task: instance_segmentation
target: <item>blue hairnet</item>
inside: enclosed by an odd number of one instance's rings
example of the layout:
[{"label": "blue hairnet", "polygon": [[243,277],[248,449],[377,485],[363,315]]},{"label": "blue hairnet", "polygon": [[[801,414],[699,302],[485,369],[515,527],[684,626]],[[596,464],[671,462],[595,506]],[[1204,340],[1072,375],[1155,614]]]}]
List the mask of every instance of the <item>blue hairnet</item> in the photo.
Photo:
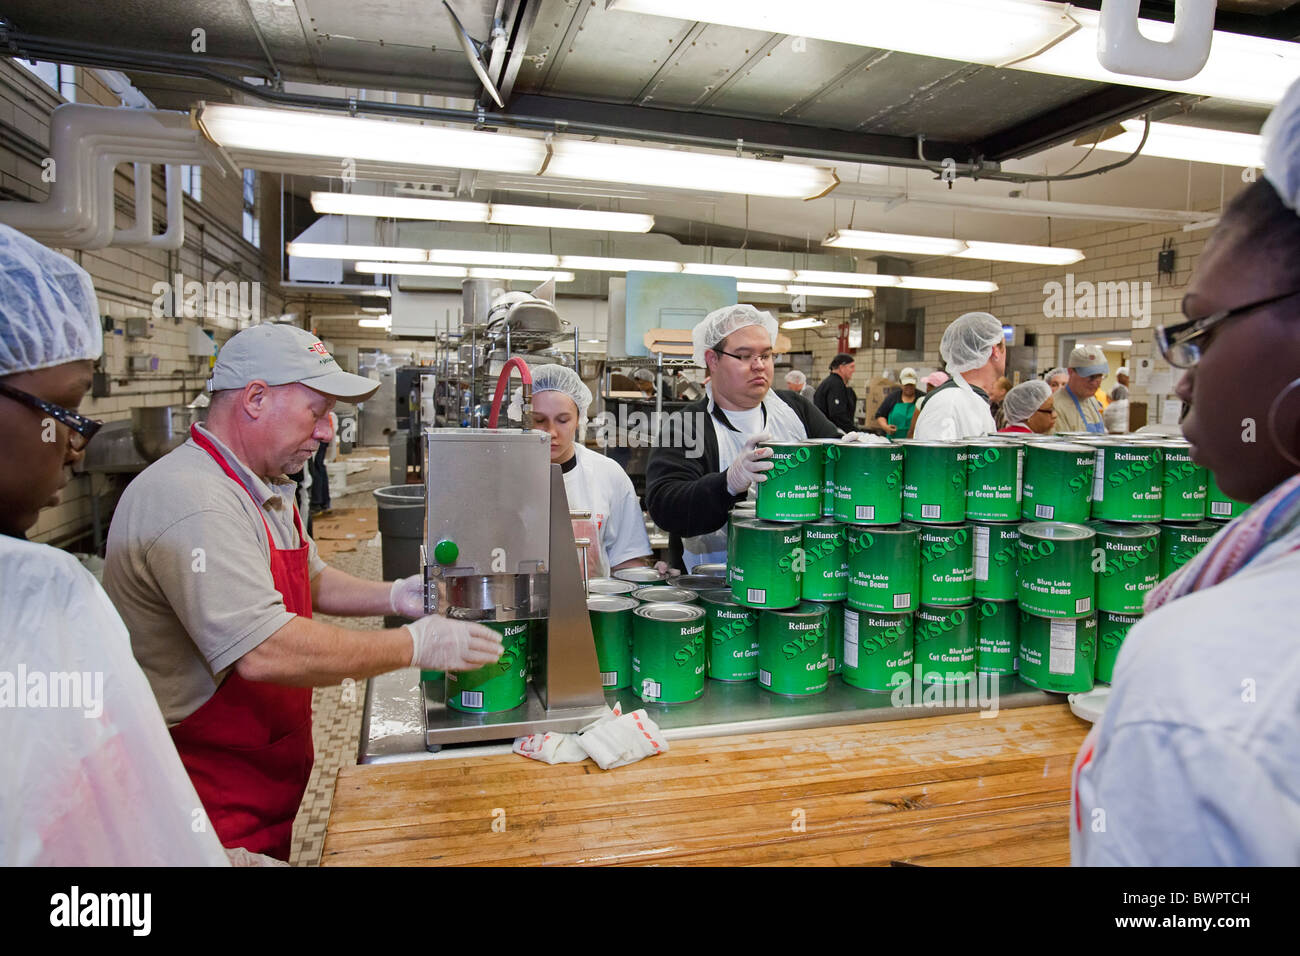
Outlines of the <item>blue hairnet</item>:
[{"label": "blue hairnet", "polygon": [[97,301],[90,275],[73,261],[10,227],[0,224],[0,376],[38,370],[79,360],[96,359],[102,354],[102,334]]}]

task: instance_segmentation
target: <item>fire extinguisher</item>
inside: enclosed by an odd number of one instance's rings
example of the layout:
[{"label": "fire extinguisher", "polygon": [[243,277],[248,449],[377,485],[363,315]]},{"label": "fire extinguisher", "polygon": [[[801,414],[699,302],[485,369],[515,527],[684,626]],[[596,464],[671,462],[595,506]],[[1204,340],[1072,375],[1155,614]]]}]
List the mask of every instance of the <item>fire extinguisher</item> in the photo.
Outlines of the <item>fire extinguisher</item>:
[{"label": "fire extinguisher", "polygon": [[838,327],[838,339],[837,346],[838,352],[843,353],[847,352],[849,348],[849,334],[850,326],[848,322],[843,322]]}]

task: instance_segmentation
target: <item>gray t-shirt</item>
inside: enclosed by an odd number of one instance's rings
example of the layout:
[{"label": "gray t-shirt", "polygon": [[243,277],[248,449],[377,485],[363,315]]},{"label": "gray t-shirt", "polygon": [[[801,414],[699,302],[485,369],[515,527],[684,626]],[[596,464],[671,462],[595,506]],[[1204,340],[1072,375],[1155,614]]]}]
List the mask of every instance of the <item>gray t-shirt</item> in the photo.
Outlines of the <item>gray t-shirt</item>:
[{"label": "gray t-shirt", "polygon": [[[199,426],[258,501],[225,474],[213,458],[191,439],[144,470],[129,484],[118,505],[108,535],[104,585],[128,629],[134,655],[147,676],[168,725],[173,727],[209,700],[233,664],[293,618],[274,586],[264,516],[279,549],[300,547],[293,514],[295,483],[281,475],[271,483],[253,474],[224,444]],[[308,574],[314,579],[326,566],[308,537]]]}]

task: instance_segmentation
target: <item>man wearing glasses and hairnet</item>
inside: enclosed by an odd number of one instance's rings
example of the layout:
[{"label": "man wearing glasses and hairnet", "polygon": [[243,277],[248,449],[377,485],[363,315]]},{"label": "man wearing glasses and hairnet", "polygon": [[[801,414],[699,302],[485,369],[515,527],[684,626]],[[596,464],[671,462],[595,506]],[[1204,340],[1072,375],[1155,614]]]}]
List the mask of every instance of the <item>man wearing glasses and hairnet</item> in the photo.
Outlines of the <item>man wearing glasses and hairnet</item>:
[{"label": "man wearing glasses and hairnet", "polygon": [[745,497],[752,485],[766,480],[764,472],[773,468],[770,449],[757,447],[764,440],[791,441],[840,436],[840,431],[820,411],[788,390],[773,390],[775,319],[747,304],[716,309],[693,329],[695,363],[706,368],[710,377],[705,396],[683,410],[694,421],[702,421],[703,453],[690,454],[684,434],[666,429],[648,462],[646,499],[649,512],[657,525],[669,533],[674,562],[681,560],[688,571],[700,564],[726,563],[726,521],[733,505]]}]

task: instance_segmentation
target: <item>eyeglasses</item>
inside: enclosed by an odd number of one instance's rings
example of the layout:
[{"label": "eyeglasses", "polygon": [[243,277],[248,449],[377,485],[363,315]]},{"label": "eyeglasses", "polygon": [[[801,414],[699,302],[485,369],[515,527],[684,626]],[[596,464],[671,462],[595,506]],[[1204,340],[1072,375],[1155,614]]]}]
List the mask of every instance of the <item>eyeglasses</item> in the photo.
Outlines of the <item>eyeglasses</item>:
[{"label": "eyeglasses", "polygon": [[1167,327],[1158,325],[1155,330],[1155,341],[1162,358],[1172,366],[1185,369],[1196,367],[1204,351],[1194,340],[1204,335],[1210,330],[1231,318],[1300,294],[1300,289],[1234,308],[1213,313],[1208,316]]},{"label": "eyeglasses", "polygon": [[1041,408],[1041,407],[1032,414],[1043,414],[1050,415],[1054,413],[1054,408]]},{"label": "eyeglasses", "polygon": [[715,347],[713,350],[719,354],[729,356],[738,360],[745,364],[749,365],[753,364],[754,359],[758,359],[765,365],[774,363],[775,354],[772,350],[767,350],[761,353],[731,353]]},{"label": "eyeglasses", "polygon": [[91,419],[58,405],[43,400],[24,391],[12,387],[4,383],[0,383],[0,394],[8,397],[37,411],[44,413],[70,429],[69,444],[72,450],[78,452],[84,449],[103,424],[102,421]]}]

